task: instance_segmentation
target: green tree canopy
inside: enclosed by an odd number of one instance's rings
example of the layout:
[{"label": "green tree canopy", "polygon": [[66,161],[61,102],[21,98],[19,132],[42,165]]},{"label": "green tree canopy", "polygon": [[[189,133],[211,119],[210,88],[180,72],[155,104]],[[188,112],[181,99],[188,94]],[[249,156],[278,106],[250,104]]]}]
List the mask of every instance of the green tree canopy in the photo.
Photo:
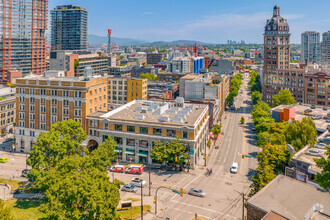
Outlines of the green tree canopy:
[{"label": "green tree canopy", "polygon": [[316,142],[317,131],[316,130],[315,124],[311,118],[309,117],[305,117],[300,121],[302,122],[292,119],[292,123],[288,124],[287,128],[284,134],[286,138],[286,142],[294,147],[296,151],[300,150],[300,149],[308,144],[310,144],[310,146],[313,146]]},{"label": "green tree canopy", "polygon": [[11,212],[9,207],[5,207],[5,205],[4,201],[0,200],[0,220],[14,220],[13,215],[12,217]]},{"label": "green tree canopy", "polygon": [[288,105],[295,104],[297,103],[292,94],[290,91],[285,89],[286,90],[280,90],[279,94],[273,96],[272,100],[272,104],[275,106],[281,105],[283,104]]},{"label": "green tree canopy", "polygon": [[144,78],[149,80],[150,81],[157,81],[158,80],[158,76],[157,76],[153,73],[144,73],[140,75],[140,78]]},{"label": "green tree canopy", "polygon": [[166,162],[170,162],[176,164],[181,164],[185,163],[186,160],[189,159],[189,154],[187,153],[187,149],[178,138],[176,140],[169,142],[165,144],[159,141],[156,142],[154,148],[152,149],[150,154],[151,158],[160,163]]},{"label": "green tree canopy", "polygon": [[240,122],[243,126],[245,122],[245,119],[243,115],[240,120]]},{"label": "green tree canopy", "polygon": [[232,106],[234,103],[234,99],[238,94],[238,92],[242,84],[242,78],[243,78],[242,74],[235,74],[231,80],[231,90],[229,94],[226,99],[226,101],[227,105]]},{"label": "green tree canopy", "polygon": [[251,97],[252,97],[252,101],[254,105],[258,103],[260,101],[262,101],[262,97],[261,93],[257,91],[253,91]]},{"label": "green tree canopy", "polygon": [[327,155],[327,159],[326,159],[323,157],[319,159],[314,159],[318,167],[322,169],[321,173],[318,173],[316,176],[315,181],[319,183],[321,187],[328,191],[330,190],[330,145],[329,145],[325,148],[328,150],[324,153]]}]

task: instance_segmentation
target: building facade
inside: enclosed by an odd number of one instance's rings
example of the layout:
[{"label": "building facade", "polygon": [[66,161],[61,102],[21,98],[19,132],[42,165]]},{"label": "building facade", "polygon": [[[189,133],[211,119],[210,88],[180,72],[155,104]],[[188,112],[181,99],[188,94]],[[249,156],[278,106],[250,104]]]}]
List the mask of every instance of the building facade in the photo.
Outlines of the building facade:
[{"label": "building facade", "polygon": [[147,79],[139,78],[117,77],[110,77],[112,76],[108,77],[108,103],[124,104],[128,103],[134,100],[147,100]]},{"label": "building facade", "polygon": [[320,64],[321,62],[321,50],[320,35],[318,32],[312,31],[314,32],[309,31],[301,34],[301,62],[313,63]]},{"label": "building facade", "polygon": [[14,69],[22,71],[23,75],[27,75],[31,72],[35,74],[42,74],[46,69],[46,43],[45,32],[47,28],[47,16],[48,0],[36,0],[32,1],[18,0],[9,0],[5,1],[2,1],[0,10],[2,15],[0,18],[1,25],[0,30],[1,44],[0,42],[1,59],[0,57],[2,79],[6,79],[7,71]]},{"label": "building facade", "polygon": [[74,78],[64,77],[64,71],[46,71],[43,76],[30,75],[16,80],[16,104],[17,108],[16,115],[16,151],[29,152],[36,141],[39,134],[50,130],[52,124],[61,121],[71,119],[81,122],[82,128],[87,131],[86,116],[97,111],[107,111],[108,78],[99,77],[95,78],[91,76],[78,77]]},{"label": "building facade", "polygon": [[305,88],[304,86],[305,92],[305,98],[304,102],[310,104],[312,104],[320,106],[325,106],[329,107],[330,105],[330,73],[325,71],[320,70],[322,71],[311,72],[307,72],[304,77],[305,77]]},{"label": "building facade", "polygon": [[86,9],[84,9],[78,6],[72,5],[65,5],[61,6],[57,6],[55,9],[51,10],[51,44],[52,50],[87,50],[87,13]]},{"label": "building facade", "polygon": [[273,95],[278,94],[280,90],[287,89],[290,91],[297,102],[304,102],[304,77],[305,69],[290,69],[290,39],[289,26],[286,20],[280,16],[280,11],[279,6],[275,5],[273,12],[273,17],[267,21],[265,28],[264,39],[264,65],[262,73],[262,84],[263,98],[267,103],[271,103]]},{"label": "building facade", "polygon": [[154,65],[159,63],[162,59],[163,55],[158,53],[147,53],[147,64]]},{"label": "building facade", "polygon": [[14,130],[14,126],[16,114],[16,107],[15,88],[5,87],[4,88],[0,88],[0,138],[4,137],[7,133],[12,133]]},{"label": "building facade", "polygon": [[191,64],[191,60],[188,58],[174,58],[173,60],[168,63],[168,70],[169,72],[178,73],[187,73],[192,72]]},{"label": "building facade", "polygon": [[88,131],[89,135],[86,143],[89,147],[93,144],[99,145],[110,136],[117,142],[116,152],[118,152],[118,159],[122,161],[141,163],[153,163],[150,153],[156,142],[160,141],[164,143],[176,140],[178,137],[186,147],[191,159],[190,165],[193,167],[198,159],[202,157],[202,154],[205,150],[208,137],[209,112],[208,105],[188,104],[187,105],[182,98],[173,103],[169,103],[137,100],[136,100],[107,113],[92,114],[88,116]]},{"label": "building facade", "polygon": [[321,53],[322,65],[323,65],[329,68],[330,66],[330,31],[326,32],[325,31],[322,35],[322,40]]}]

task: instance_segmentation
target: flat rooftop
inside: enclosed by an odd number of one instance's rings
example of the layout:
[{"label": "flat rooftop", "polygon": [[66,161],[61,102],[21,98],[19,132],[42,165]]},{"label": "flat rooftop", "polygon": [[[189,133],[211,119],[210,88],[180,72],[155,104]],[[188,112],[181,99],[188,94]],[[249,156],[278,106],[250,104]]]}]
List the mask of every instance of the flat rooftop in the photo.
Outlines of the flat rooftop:
[{"label": "flat rooftop", "polygon": [[[178,102],[172,103],[167,102],[153,101],[135,100],[114,110],[100,116],[98,117],[110,120],[123,121],[129,121],[137,123],[140,122],[154,124],[163,124],[167,126],[170,125],[185,126],[194,127],[196,123],[204,111],[207,111],[208,105],[196,104],[176,103]],[[178,108],[178,104],[182,106]]]},{"label": "flat rooftop", "polygon": [[323,157],[326,159],[329,157],[326,154],[325,156],[326,149],[314,148],[309,148],[299,154],[297,155],[299,156],[294,156],[293,159],[299,160],[311,164],[311,166],[312,167],[308,168],[319,173],[323,172],[321,171],[323,170],[318,167],[317,167],[315,162],[314,159],[319,159],[320,157],[313,156],[305,154],[306,151],[311,150],[316,150],[321,152]]},{"label": "flat rooftop", "polygon": [[247,201],[248,205],[252,205],[257,207],[267,212],[273,211],[289,219],[304,219],[305,215],[311,210],[314,204],[318,203],[322,205],[325,213],[329,214],[330,208],[330,194],[327,192],[323,192],[312,186],[308,184],[283,175],[279,175],[263,188]]}]

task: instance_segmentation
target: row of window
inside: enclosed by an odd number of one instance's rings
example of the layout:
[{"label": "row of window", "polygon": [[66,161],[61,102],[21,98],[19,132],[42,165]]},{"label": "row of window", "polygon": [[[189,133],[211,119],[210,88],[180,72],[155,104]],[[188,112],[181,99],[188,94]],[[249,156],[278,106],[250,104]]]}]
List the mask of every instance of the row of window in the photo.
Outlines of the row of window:
[{"label": "row of window", "polygon": [[[77,98],[81,98],[82,96],[82,92],[80,91],[75,91],[74,93],[74,97]],[[69,91],[67,90],[62,90],[62,96],[65,97],[69,97]],[[51,96],[58,96],[58,90],[51,90]],[[19,88],[19,94],[25,94],[25,88]],[[40,89],[40,95],[46,95],[46,89]],[[29,94],[36,94],[35,91],[35,89],[31,89],[30,87],[29,92]],[[104,88],[105,90],[105,87]]]},{"label": "row of window", "polygon": [[9,109],[14,108],[14,104],[9,104],[7,105],[3,105],[0,107],[1,111],[5,111],[7,107],[7,111]]},{"label": "row of window", "polygon": [[8,118],[7,120],[1,120],[0,123],[1,126],[6,125],[6,121],[7,121],[7,124],[12,123],[14,122],[14,118]]}]

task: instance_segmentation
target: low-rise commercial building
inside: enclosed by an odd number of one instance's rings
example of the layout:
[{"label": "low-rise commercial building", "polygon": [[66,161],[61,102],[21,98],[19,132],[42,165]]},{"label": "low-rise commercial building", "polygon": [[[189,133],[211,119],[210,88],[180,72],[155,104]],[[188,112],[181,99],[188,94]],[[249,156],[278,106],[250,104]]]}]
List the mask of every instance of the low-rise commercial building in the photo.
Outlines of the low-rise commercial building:
[{"label": "low-rise commercial building", "polygon": [[147,83],[147,79],[139,78],[119,77],[115,77],[109,76],[108,79],[109,80],[108,85],[108,103],[125,104],[134,100],[147,100],[147,90],[148,92]]},{"label": "low-rise commercial building", "polygon": [[16,104],[17,108],[16,115],[16,130],[15,138],[17,151],[28,152],[36,141],[39,134],[50,130],[52,124],[61,121],[71,119],[76,121],[80,121],[83,129],[87,131],[86,115],[99,111],[107,111],[108,79],[103,77],[94,77],[90,75],[79,77],[65,77],[64,71],[46,71],[43,76],[31,75],[16,80]]},{"label": "low-rise commercial building", "polygon": [[5,87],[4,88],[0,88],[0,138],[4,137],[7,133],[11,133],[13,132],[16,114],[16,107],[15,88]]},{"label": "low-rise commercial building", "polygon": [[179,89],[179,83],[172,83],[160,81],[148,81],[148,100],[153,99],[167,100],[171,99],[175,99],[179,94],[178,95]]},{"label": "low-rise commercial building", "polygon": [[209,132],[208,126],[209,122],[209,110],[207,105],[190,104],[185,104],[183,99],[179,98],[173,103],[155,102],[151,101],[135,100],[107,113],[101,112],[88,115],[88,138],[85,144],[90,147],[93,148],[102,143],[107,137],[111,136],[117,143],[116,152],[118,152],[119,160],[138,163],[153,163],[150,153],[156,142],[159,141],[166,143],[177,139],[178,137],[186,147],[191,159],[190,165],[193,167],[201,157],[205,149],[208,138]]},{"label": "low-rise commercial building", "polygon": [[193,72],[193,64],[189,58],[185,57],[183,58],[175,58],[171,61],[168,64],[168,70],[169,72],[178,73],[188,73]]},{"label": "low-rise commercial building", "polygon": [[165,72],[159,72],[158,75],[158,80],[161,81],[171,82],[175,82],[179,80],[181,80],[179,79],[187,74],[188,73],[181,73]]},{"label": "low-rise commercial building", "polygon": [[304,76],[305,80],[304,95],[305,93],[304,102],[308,104],[312,104],[320,106],[324,106],[329,107],[330,105],[330,73],[326,71],[322,70],[314,72],[307,72]]},{"label": "low-rise commercial building", "polygon": [[235,70],[234,66],[234,62],[230,60],[226,59],[219,59],[215,60],[210,68],[210,72],[225,73],[229,74],[233,74]]},{"label": "low-rise commercial building", "polygon": [[147,53],[147,64],[153,65],[157,64],[162,60],[163,56],[162,54],[156,53]]}]

